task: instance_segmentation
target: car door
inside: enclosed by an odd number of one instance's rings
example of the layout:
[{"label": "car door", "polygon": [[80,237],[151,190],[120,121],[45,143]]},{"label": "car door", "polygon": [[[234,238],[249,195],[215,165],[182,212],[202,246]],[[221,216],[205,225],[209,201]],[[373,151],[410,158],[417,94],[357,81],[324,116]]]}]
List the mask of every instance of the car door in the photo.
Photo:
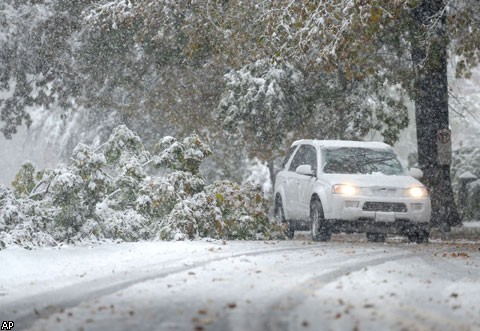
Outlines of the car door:
[{"label": "car door", "polygon": [[302,219],[302,214],[300,197],[302,193],[300,187],[303,179],[310,176],[307,176],[296,173],[296,170],[298,166],[306,164],[309,151],[310,147],[314,147],[309,145],[301,145],[297,150],[289,166],[288,173],[288,179],[285,186],[285,195],[287,199],[285,204],[288,214],[291,219]]},{"label": "car door", "polygon": [[291,189],[290,187],[295,180],[290,178],[292,174],[289,170],[289,166],[291,162],[292,156],[298,147],[298,145],[291,147],[286,154],[282,163],[280,172],[277,174],[275,184],[275,192],[282,191],[284,195],[283,196],[283,206],[285,214],[288,219],[294,219],[290,212],[292,205],[290,202],[291,196]]},{"label": "car door", "polygon": [[308,220],[310,216],[310,201],[315,182],[316,182],[318,164],[317,151],[315,147],[311,145],[305,145],[304,160],[304,164],[310,165],[314,175],[310,176],[306,175],[299,175],[298,198],[298,218],[304,220]]}]

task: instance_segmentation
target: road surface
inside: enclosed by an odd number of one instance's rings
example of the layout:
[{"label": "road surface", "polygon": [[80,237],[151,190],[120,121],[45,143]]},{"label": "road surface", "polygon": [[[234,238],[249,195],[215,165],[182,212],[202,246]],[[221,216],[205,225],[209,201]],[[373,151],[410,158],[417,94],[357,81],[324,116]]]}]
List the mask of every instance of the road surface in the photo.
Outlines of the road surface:
[{"label": "road surface", "polygon": [[204,241],[107,244],[93,247],[70,247],[30,251],[19,249],[0,250],[1,271],[0,280],[0,319],[15,322],[15,330],[292,330],[480,330],[480,245],[476,243],[434,243],[418,245],[395,241],[384,244],[337,240],[329,243],[313,243],[306,238],[297,238],[291,241],[245,242]]}]

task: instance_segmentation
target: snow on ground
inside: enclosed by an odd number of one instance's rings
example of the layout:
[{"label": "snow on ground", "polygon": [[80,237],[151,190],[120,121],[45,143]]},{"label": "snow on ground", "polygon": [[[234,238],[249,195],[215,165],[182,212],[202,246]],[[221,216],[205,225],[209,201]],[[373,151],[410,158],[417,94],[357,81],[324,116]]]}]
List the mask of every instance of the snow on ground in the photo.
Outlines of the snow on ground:
[{"label": "snow on ground", "polygon": [[464,227],[471,228],[480,228],[480,221],[470,221],[468,222],[464,222],[463,225]]},{"label": "snow on ground", "polygon": [[443,243],[420,245],[397,242],[382,244],[359,242],[312,243],[299,237],[292,241],[247,242],[237,241],[149,242],[108,244],[92,247],[64,247],[60,249],[44,248],[32,251],[15,248],[0,251],[0,319],[14,321],[16,330],[309,330],[480,330],[480,245],[474,242],[461,244]]}]

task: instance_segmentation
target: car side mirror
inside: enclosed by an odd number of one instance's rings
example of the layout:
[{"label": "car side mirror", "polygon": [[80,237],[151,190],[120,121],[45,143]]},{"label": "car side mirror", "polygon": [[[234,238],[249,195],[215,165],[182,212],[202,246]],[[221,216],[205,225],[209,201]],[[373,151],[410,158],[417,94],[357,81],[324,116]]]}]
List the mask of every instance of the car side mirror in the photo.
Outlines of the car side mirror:
[{"label": "car side mirror", "polygon": [[409,169],[408,174],[409,175],[417,179],[419,179],[423,178],[423,171],[420,169],[412,167],[412,168]]},{"label": "car side mirror", "polygon": [[296,168],[296,173],[298,174],[310,176],[315,176],[315,174],[310,165],[307,165],[303,164],[305,165],[301,165]]}]

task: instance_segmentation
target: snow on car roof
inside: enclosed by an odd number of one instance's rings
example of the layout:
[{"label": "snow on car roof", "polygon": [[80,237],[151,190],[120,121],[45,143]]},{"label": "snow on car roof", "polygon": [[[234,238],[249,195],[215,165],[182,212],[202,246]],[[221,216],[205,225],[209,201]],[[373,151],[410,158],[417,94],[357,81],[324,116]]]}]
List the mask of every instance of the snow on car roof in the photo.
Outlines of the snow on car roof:
[{"label": "snow on car roof", "polygon": [[301,144],[310,144],[321,147],[339,147],[337,148],[344,147],[363,148],[384,149],[392,149],[392,147],[386,143],[373,141],[366,142],[364,141],[335,140],[320,140],[303,139],[293,142],[292,147]]}]

